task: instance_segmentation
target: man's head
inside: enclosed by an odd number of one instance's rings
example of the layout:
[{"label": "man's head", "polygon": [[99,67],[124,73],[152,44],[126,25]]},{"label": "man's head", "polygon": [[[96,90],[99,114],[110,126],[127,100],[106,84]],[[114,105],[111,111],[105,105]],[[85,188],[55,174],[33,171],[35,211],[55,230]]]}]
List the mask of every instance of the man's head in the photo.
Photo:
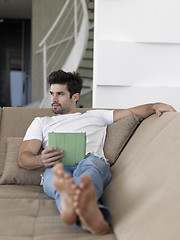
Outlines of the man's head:
[{"label": "man's head", "polygon": [[48,80],[51,88],[50,92],[51,96],[51,103],[53,108],[53,112],[56,114],[64,114],[74,112],[76,108],[76,104],[79,98],[80,93],[82,88],[82,80],[79,74],[74,72],[73,73],[67,72],[61,71],[63,70],[59,70],[54,72],[53,72],[49,75]]},{"label": "man's head", "polygon": [[52,72],[49,76],[48,79],[50,86],[53,84],[60,84],[67,85],[67,90],[68,90],[70,94],[70,98],[72,98],[73,94],[78,93],[80,94],[81,92],[83,82],[79,74],[74,72],[73,73],[69,72],[65,72],[62,70]]}]

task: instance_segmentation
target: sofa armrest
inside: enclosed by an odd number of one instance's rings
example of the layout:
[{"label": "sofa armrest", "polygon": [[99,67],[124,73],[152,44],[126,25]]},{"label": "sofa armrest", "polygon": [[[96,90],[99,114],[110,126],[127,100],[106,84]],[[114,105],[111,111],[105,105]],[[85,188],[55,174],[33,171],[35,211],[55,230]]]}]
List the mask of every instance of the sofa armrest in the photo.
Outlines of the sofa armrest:
[{"label": "sofa armrest", "polygon": [[113,179],[106,189],[102,201],[111,209],[112,217],[112,223],[116,235],[118,239],[135,240],[143,239],[144,240],[156,239],[160,240],[169,239],[179,239],[180,233],[179,225],[180,219],[179,201],[180,197],[180,190],[179,186],[180,178],[180,117],[180,113],[165,113],[159,118],[155,115],[151,116],[143,121],[130,140],[116,162],[112,167]]}]

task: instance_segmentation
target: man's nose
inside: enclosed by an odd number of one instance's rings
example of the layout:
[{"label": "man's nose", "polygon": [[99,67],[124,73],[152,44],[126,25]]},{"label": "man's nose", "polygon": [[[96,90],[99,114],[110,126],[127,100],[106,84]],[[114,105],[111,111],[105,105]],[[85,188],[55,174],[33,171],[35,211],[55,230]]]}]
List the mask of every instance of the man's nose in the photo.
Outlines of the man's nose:
[{"label": "man's nose", "polygon": [[58,99],[57,95],[53,95],[51,99],[52,99],[52,102],[57,102]]}]

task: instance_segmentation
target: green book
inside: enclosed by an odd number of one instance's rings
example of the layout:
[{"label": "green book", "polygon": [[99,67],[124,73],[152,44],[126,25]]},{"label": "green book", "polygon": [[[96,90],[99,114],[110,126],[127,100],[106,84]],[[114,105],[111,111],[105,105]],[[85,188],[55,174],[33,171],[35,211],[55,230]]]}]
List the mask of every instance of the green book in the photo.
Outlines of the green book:
[{"label": "green book", "polygon": [[59,150],[63,150],[64,157],[62,159],[62,163],[65,165],[73,165],[80,162],[81,160],[85,159],[86,147],[86,133],[84,132],[49,132],[48,135],[48,146],[51,147],[56,147],[58,151]]}]

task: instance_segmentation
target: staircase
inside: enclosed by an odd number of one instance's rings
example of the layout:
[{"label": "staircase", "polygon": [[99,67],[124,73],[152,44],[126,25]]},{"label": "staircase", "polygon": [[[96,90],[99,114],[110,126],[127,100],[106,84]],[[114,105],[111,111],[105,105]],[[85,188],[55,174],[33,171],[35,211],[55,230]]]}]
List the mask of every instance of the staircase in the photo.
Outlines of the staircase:
[{"label": "staircase", "polygon": [[[76,69],[76,73],[78,71],[83,79],[83,88],[81,93],[81,97],[78,103],[77,107],[92,107],[93,64],[93,50],[94,28],[94,0],[83,0],[79,1],[75,0],[74,1],[68,0],[65,1],[62,9],[53,24],[39,44],[40,49],[35,53],[43,52],[44,92],[44,97],[41,102],[40,107],[45,107],[49,106],[50,99],[49,91],[47,88],[47,72],[51,72],[57,68],[61,68],[67,71],[73,71],[70,69]],[[61,33],[64,32],[58,30],[63,27],[69,31],[63,37]],[[63,50],[68,50],[71,49],[67,56],[63,57],[65,55]],[[58,62],[59,58],[60,60],[66,59],[63,64]],[[89,20],[89,34],[88,31],[88,18]],[[66,26],[66,21],[64,20],[68,20],[67,24],[68,28]],[[57,24],[62,23],[62,26]],[[70,21],[69,19],[70,15],[71,17]],[[54,32],[55,30],[55,34],[51,34]],[[54,35],[55,35],[56,39],[54,39]],[[87,41],[88,43],[86,47]]]},{"label": "staircase", "polygon": [[78,107],[92,107],[92,95],[93,75],[93,55],[94,35],[94,0],[86,0],[87,4],[89,20],[89,33],[88,42],[83,59],[82,59],[78,68],[77,71],[81,76],[83,79],[83,88],[81,93],[81,97],[78,103]]}]

